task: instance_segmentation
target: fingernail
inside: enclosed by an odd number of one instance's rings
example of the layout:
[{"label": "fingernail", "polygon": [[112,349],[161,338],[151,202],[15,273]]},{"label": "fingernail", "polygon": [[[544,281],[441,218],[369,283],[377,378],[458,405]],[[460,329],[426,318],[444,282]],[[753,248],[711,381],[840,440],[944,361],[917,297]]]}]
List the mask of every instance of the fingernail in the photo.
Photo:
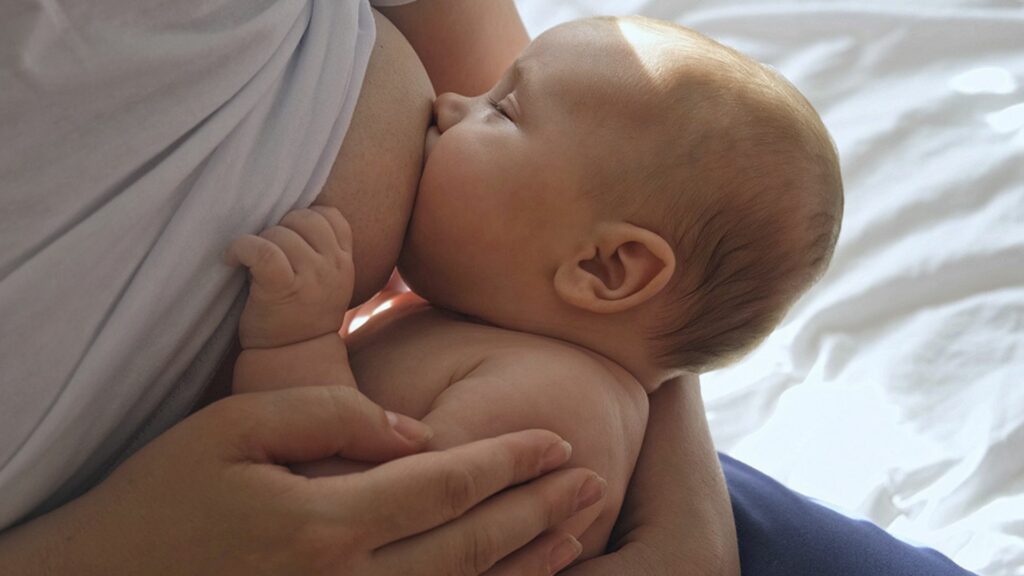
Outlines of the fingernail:
[{"label": "fingernail", "polygon": [[593,504],[602,498],[605,492],[607,485],[606,481],[599,476],[595,475],[587,479],[581,487],[577,495],[575,512],[581,510]]},{"label": "fingernail", "polygon": [[582,546],[574,537],[570,536],[555,547],[554,547],[549,557],[549,570],[552,575],[564,568],[580,555],[582,550]]},{"label": "fingernail", "polygon": [[570,444],[563,439],[551,445],[545,452],[541,461],[541,470],[542,472],[554,469],[568,461],[572,452],[572,448]]},{"label": "fingernail", "polygon": [[416,420],[400,414],[394,413],[389,411],[385,411],[389,424],[395,432],[410,443],[419,444],[424,442],[433,436],[433,430],[428,426]]}]

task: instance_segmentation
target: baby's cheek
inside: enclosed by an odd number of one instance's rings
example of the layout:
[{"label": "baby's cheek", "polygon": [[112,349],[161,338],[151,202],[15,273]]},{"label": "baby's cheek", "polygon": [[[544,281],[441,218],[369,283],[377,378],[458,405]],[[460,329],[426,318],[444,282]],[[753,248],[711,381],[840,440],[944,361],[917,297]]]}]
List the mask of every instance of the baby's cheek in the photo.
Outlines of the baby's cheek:
[{"label": "baby's cheek", "polygon": [[409,231],[416,253],[432,261],[432,266],[440,266],[448,260],[461,257],[468,248],[481,243],[484,226],[478,195],[466,190],[463,181],[456,177],[445,178],[445,172],[452,177],[454,170],[434,170],[432,166],[428,166],[421,184]]}]

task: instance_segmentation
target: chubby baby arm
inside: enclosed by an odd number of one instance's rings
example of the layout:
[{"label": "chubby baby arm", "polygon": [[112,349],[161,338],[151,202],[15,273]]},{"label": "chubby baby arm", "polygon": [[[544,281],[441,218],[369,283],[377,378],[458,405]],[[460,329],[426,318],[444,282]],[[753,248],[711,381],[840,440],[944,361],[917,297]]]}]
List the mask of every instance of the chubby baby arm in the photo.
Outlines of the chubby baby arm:
[{"label": "chubby baby arm", "polygon": [[599,360],[584,352],[556,345],[551,347],[539,346],[535,349],[504,351],[486,359],[469,373],[449,386],[436,400],[431,410],[423,419],[435,431],[428,447],[442,449],[518,430],[539,428],[553,431],[572,444],[572,456],[566,467],[585,467],[598,473],[607,483],[603,498],[595,504],[587,506],[556,528],[574,535],[583,546],[580,560],[603,554],[620,508],[643,438],[647,415],[647,398],[641,386],[624,372],[620,375],[612,371]]},{"label": "chubby baby arm", "polygon": [[351,227],[339,211],[331,207],[314,206],[289,212],[278,225],[267,229],[258,236],[246,235],[236,240],[224,255],[229,264],[247,266],[251,276],[251,287],[240,322],[239,337],[243,349],[236,362],[233,380],[233,392],[245,392],[290,387],[333,385],[355,386],[344,342],[339,333],[345,312],[351,300],[354,282]]}]

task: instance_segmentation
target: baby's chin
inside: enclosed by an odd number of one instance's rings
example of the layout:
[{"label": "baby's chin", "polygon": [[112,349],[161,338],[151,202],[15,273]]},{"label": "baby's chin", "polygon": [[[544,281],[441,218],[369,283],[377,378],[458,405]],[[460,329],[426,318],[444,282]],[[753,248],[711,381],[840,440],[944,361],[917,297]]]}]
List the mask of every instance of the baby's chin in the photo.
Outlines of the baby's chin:
[{"label": "baby's chin", "polygon": [[429,276],[417,260],[413,249],[407,243],[403,245],[396,266],[398,271],[403,280],[410,290],[425,300],[432,303],[436,300],[438,296],[433,289],[432,283]]},{"label": "baby's chin", "polygon": [[397,264],[397,270],[410,290],[433,306],[461,314],[465,314],[458,304],[459,300],[449,284],[436,274],[432,273],[421,261],[417,261],[414,251],[404,245]]}]

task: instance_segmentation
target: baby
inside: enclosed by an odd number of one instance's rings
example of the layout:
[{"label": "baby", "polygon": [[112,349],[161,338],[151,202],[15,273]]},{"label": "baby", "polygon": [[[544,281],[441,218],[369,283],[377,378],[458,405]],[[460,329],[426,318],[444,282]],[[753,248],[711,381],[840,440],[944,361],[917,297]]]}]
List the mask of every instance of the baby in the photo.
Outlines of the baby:
[{"label": "baby", "polygon": [[[231,246],[228,257],[250,268],[253,284],[239,329],[244,350],[235,365],[235,392],[330,383],[355,387],[387,409],[426,421],[435,432],[429,444],[437,450],[527,427],[553,430],[572,444],[571,465],[590,467],[606,480],[580,490],[578,514],[560,527],[580,538],[584,558],[600,554],[608,541],[642,442],[647,415],[647,394],[678,375],[715,368],[744,354],[771,331],[797,297],[825,270],[836,242],[842,211],[842,188],[835,149],[817,114],[796,89],[772,70],[683,27],[642,18],[594,18],[559,26],[538,37],[488,93],[475,97],[441,94],[425,144],[425,166],[399,264],[401,275],[421,299],[405,298],[343,340],[338,331],[352,293],[351,231],[338,210],[319,206],[291,213],[259,237],[245,236]],[[304,468],[310,475],[358,469],[358,465],[318,464]]]}]

